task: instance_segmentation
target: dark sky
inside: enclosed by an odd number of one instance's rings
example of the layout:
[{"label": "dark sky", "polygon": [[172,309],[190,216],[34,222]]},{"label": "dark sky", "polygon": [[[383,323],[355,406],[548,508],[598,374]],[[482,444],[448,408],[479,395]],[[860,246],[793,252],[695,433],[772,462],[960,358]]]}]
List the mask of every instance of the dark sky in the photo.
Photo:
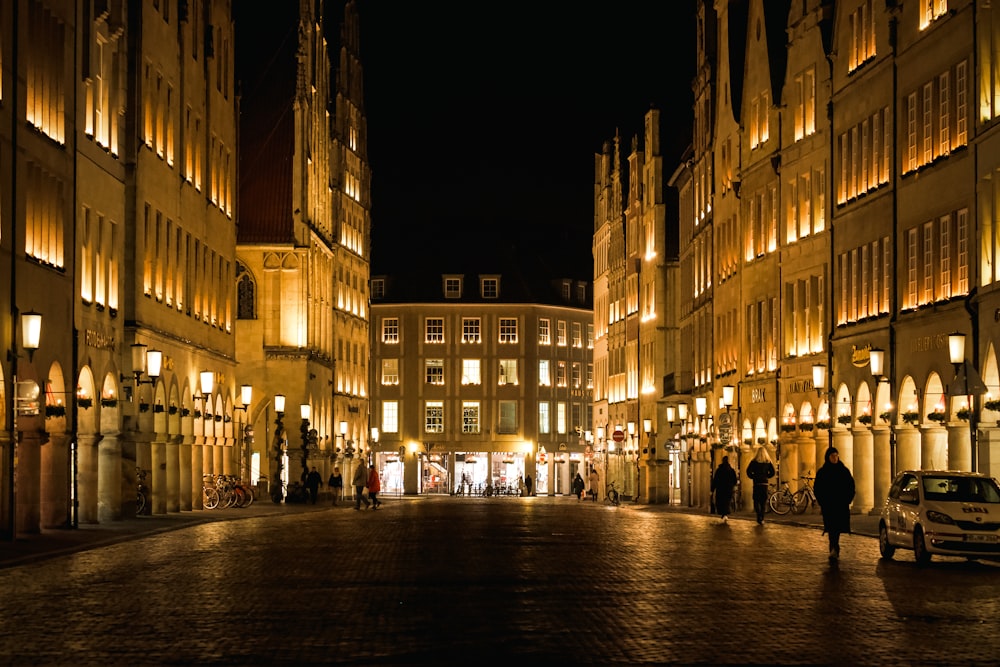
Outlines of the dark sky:
[{"label": "dark sky", "polygon": [[[529,2],[470,1],[359,0],[370,162],[373,170],[373,274],[426,266],[434,273],[485,266],[496,252],[512,251],[558,276],[592,279],[592,253],[594,156],[619,128],[626,146],[641,128],[645,111],[653,104],[664,110],[664,151],[669,175],[690,138],[694,49],[694,0],[537,0]],[[452,266],[448,257],[457,252],[477,259],[470,265]]]}]

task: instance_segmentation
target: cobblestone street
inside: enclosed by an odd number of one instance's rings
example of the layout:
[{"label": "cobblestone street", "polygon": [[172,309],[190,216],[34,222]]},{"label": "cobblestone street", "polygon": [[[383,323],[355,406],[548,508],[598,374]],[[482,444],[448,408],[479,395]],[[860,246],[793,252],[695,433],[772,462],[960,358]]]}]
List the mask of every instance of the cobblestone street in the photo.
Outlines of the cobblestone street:
[{"label": "cobblestone street", "polygon": [[459,664],[515,660],[520,664],[557,663],[992,664],[1000,649],[1000,566],[956,559],[936,559],[928,569],[918,568],[907,552],[880,563],[876,539],[863,535],[845,536],[840,564],[830,565],[818,528],[733,519],[725,526],[707,515],[645,507],[612,507],[565,498],[492,499],[389,497],[380,511],[353,511],[353,506],[270,509],[246,518],[202,523],[0,568],[1,663],[53,665],[268,664]]}]

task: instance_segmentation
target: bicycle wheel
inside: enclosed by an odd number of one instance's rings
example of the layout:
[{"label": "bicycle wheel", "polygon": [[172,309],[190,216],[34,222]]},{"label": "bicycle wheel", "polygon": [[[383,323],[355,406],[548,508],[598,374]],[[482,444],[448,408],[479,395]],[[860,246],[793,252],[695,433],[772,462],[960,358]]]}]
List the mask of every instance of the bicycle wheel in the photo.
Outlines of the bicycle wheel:
[{"label": "bicycle wheel", "polygon": [[791,494],[783,492],[775,492],[770,498],[768,503],[773,511],[779,515],[785,515],[793,508],[793,499]]},{"label": "bicycle wheel", "polygon": [[810,501],[804,489],[800,489],[792,495],[793,504],[792,508],[795,514],[803,514],[809,506]]},{"label": "bicycle wheel", "polygon": [[206,487],[204,490],[204,507],[207,509],[214,509],[218,507],[220,499],[217,489]]},{"label": "bicycle wheel", "polygon": [[136,515],[142,515],[146,505],[146,498],[143,492],[137,490],[136,503]]},{"label": "bicycle wheel", "polygon": [[619,495],[617,491],[611,488],[608,492],[607,499],[610,504],[617,506],[619,503]]}]

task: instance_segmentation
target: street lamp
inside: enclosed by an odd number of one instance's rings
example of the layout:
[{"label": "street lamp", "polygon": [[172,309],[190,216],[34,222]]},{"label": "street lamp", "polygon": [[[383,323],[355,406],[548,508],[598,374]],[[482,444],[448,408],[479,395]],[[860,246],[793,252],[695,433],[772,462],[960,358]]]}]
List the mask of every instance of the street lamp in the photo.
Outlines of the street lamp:
[{"label": "street lamp", "polygon": [[303,470],[302,473],[302,482],[304,483],[308,474],[308,464],[309,450],[311,445],[315,440],[314,431],[310,430],[311,407],[309,403],[300,404],[300,414],[301,418],[300,433],[302,441],[302,453],[301,462]]},{"label": "street lamp", "polygon": [[974,398],[987,390],[974,367],[967,360],[965,356],[965,349],[966,335],[959,332],[954,332],[949,335],[949,352],[950,360],[955,369],[955,378],[949,388],[949,395],[965,395],[970,427],[970,438],[971,452],[970,467],[972,471],[978,470],[977,451],[977,435],[978,413],[974,405]]},{"label": "street lamp", "polygon": [[[134,389],[137,394],[140,385],[147,384],[153,385],[161,374],[162,366],[162,352],[158,350],[149,350],[146,344],[134,342],[131,346],[131,362],[132,378],[120,373],[120,381],[125,382],[131,379],[134,383]],[[131,402],[133,397],[133,388],[125,386],[126,399]],[[142,376],[145,371],[149,379],[143,381]]]},{"label": "street lamp", "polygon": [[[18,461],[18,443],[24,439],[24,434],[20,432],[17,423],[18,414],[31,415],[38,414],[37,398],[40,393],[40,389],[37,383],[30,380],[25,382],[26,388],[22,390],[18,380],[18,356],[15,342],[13,350],[8,350],[8,358],[10,362],[14,390],[6,393],[11,397],[11,402],[5,405],[12,415],[12,443],[8,450],[9,454],[5,462],[8,474],[4,481],[7,485],[8,493],[6,498],[8,523],[5,529],[4,538],[14,541],[17,532],[16,485]],[[29,311],[19,315],[21,322],[21,346],[28,354],[29,364],[32,360],[34,351],[39,348],[42,317],[40,313]],[[12,336],[16,338],[16,329]],[[35,408],[30,407],[33,402]]]},{"label": "street lamp", "polygon": [[252,476],[250,468],[251,458],[248,446],[252,445],[253,441],[253,431],[251,425],[245,422],[247,414],[252,398],[252,385],[246,384],[241,385],[241,404],[233,409],[243,412],[243,419],[238,424],[238,428],[242,438],[241,455],[242,460],[241,469],[241,474],[245,475],[246,483],[252,483]]},{"label": "street lamp", "polygon": [[347,445],[346,435],[348,430],[348,421],[339,421],[339,430],[338,437],[341,438],[343,454],[345,458],[349,459],[353,458],[353,448],[349,448]]},{"label": "street lamp", "polygon": [[729,412],[734,403],[735,389],[734,385],[725,385],[722,389],[722,403],[727,413]]},{"label": "street lamp", "polygon": [[286,397],[282,394],[276,394],[274,398],[274,405],[276,413],[275,448],[275,459],[276,463],[275,482],[274,487],[271,492],[272,501],[277,504],[282,502],[284,498],[283,479],[283,446],[284,429],[283,420],[285,409],[285,401]]}]

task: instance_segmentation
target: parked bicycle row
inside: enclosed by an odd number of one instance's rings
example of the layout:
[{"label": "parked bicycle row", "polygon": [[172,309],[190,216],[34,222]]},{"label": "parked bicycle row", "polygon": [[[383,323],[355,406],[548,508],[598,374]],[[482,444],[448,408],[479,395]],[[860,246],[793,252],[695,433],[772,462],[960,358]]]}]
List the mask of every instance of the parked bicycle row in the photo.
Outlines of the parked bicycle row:
[{"label": "parked bicycle row", "polygon": [[243,485],[239,477],[228,475],[209,475],[203,476],[203,502],[205,509],[228,508],[234,507],[239,508],[249,507],[255,501],[255,493],[253,487],[249,485]]}]

